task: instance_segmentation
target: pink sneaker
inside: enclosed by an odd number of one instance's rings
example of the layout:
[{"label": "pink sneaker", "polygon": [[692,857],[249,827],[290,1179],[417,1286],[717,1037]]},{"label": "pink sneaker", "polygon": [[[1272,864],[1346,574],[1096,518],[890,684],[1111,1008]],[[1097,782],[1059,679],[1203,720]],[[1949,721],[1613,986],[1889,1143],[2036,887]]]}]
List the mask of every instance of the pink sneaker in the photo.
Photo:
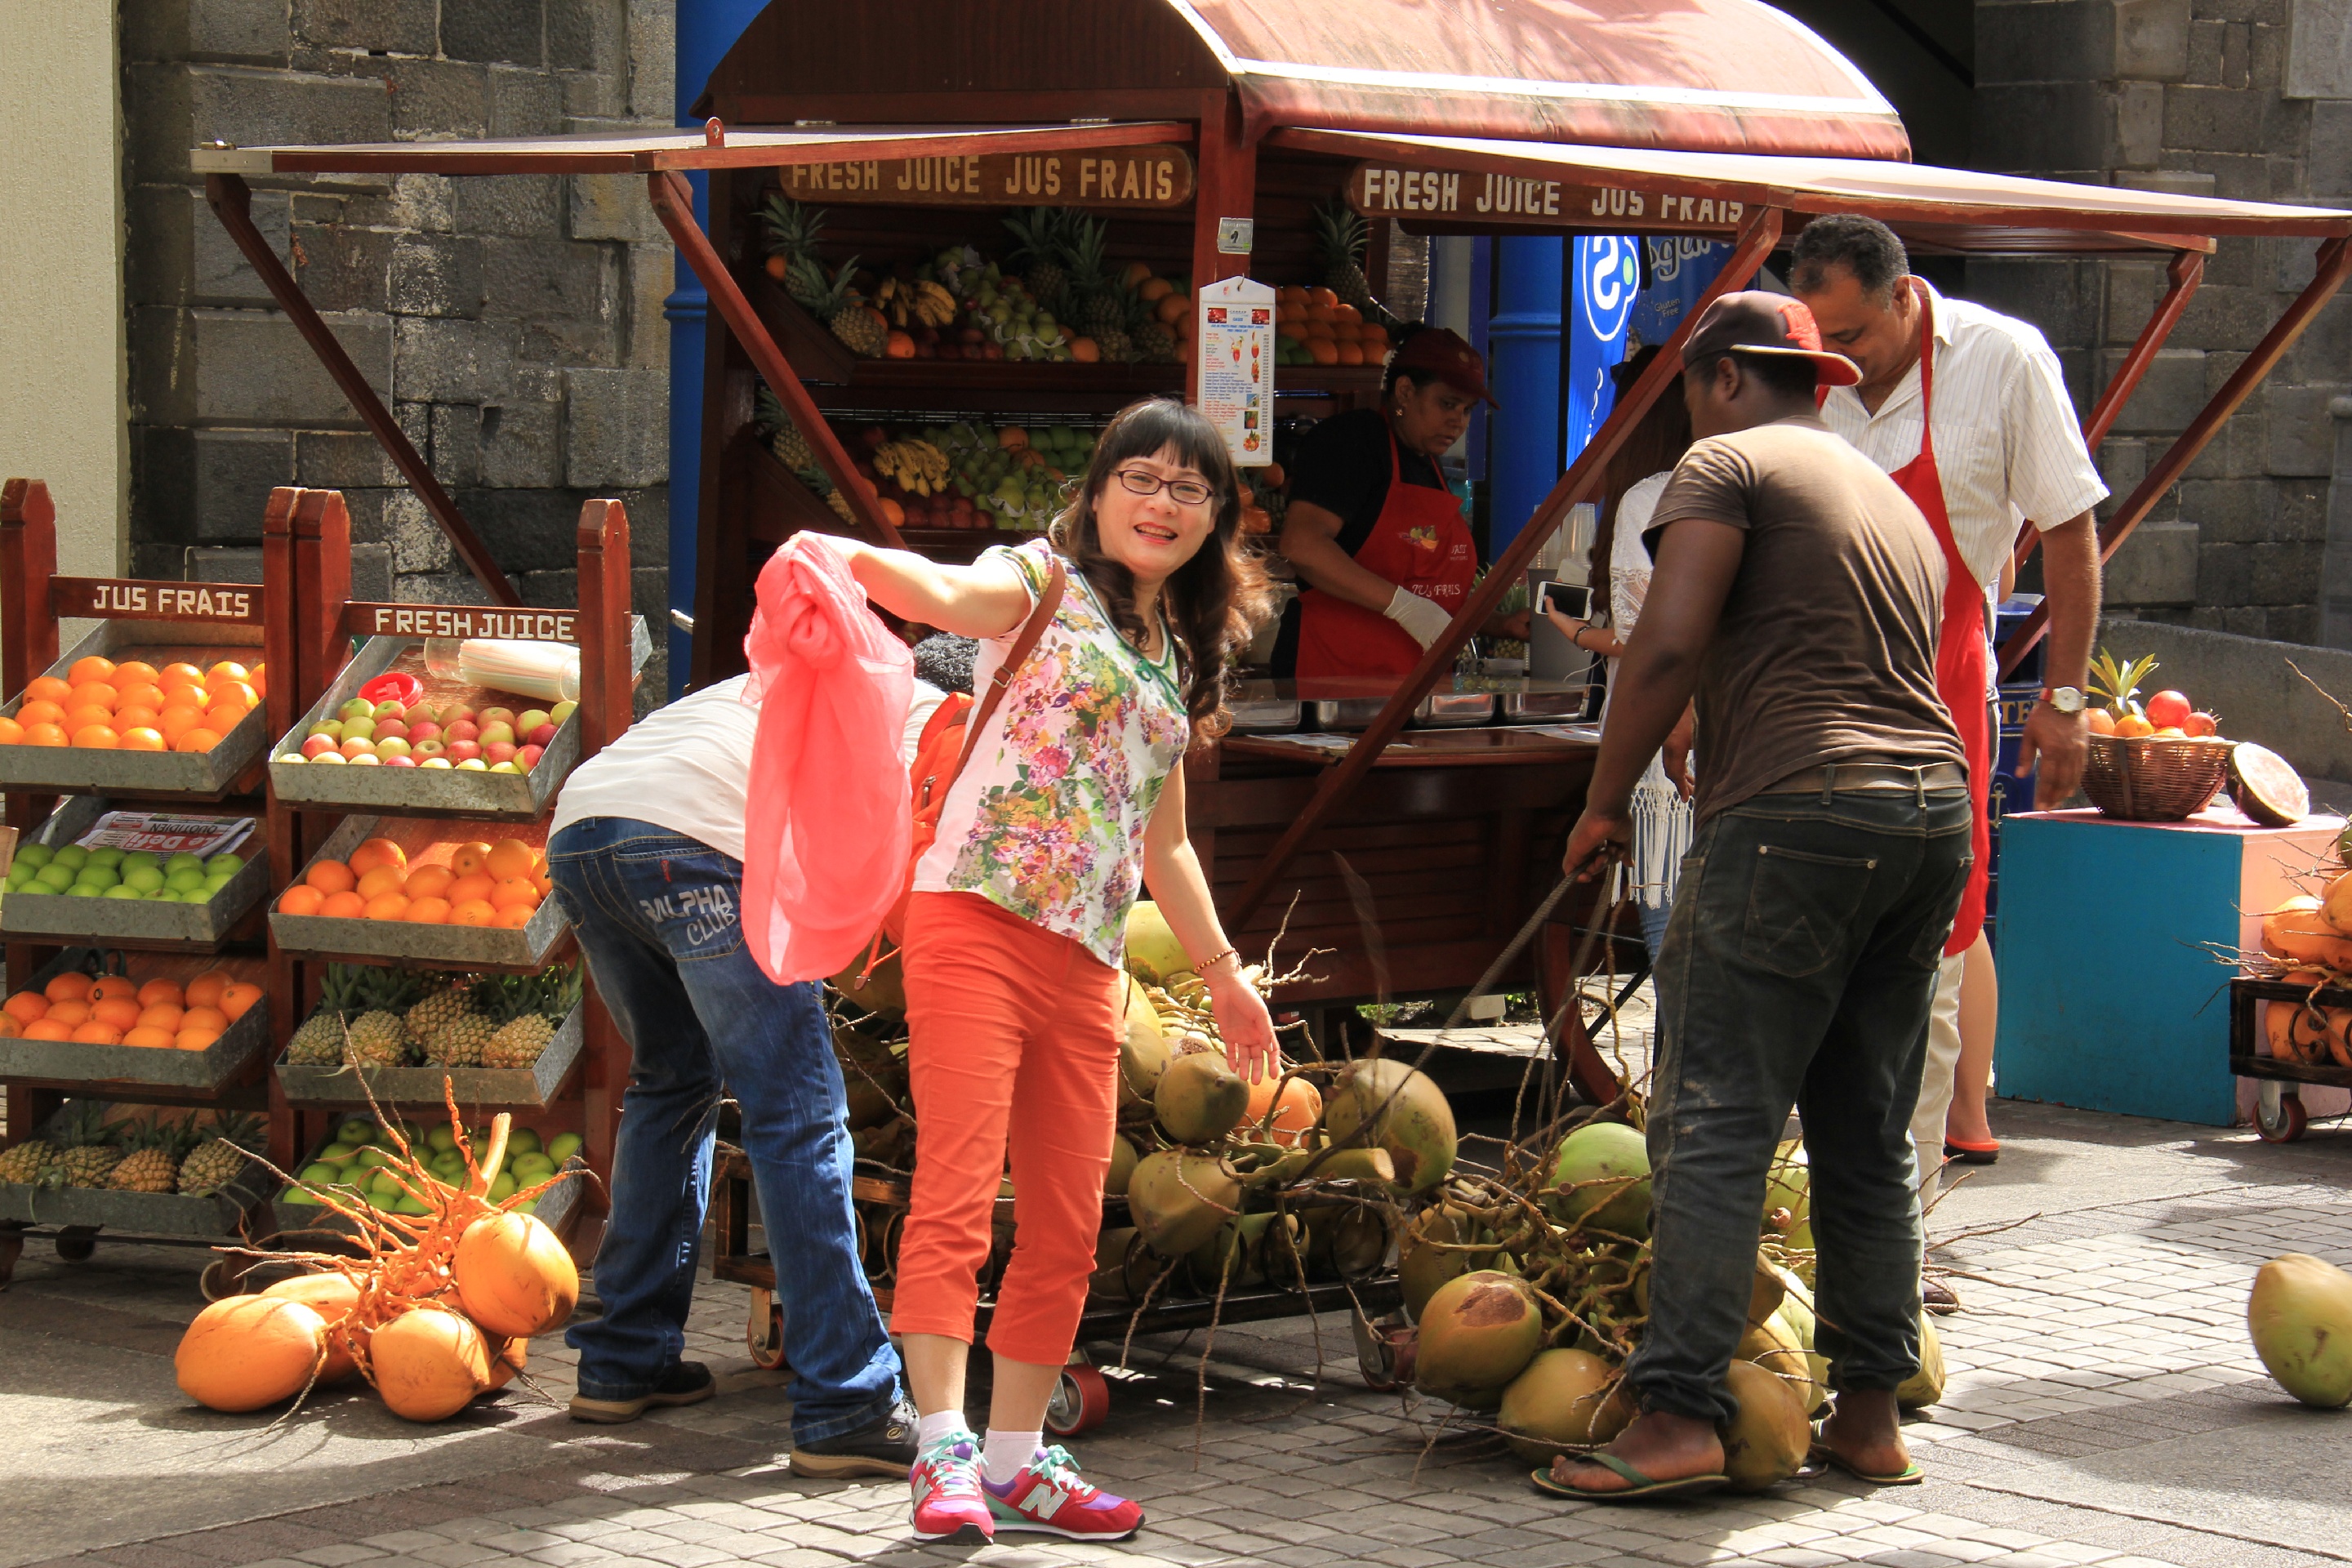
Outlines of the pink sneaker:
[{"label": "pink sneaker", "polygon": [[992,1540],[995,1526],[992,1510],[982,1489],[978,1445],[971,1433],[964,1432],[935,1441],[921,1451],[909,1473],[913,1500],[912,1522],[914,1533],[922,1541],[956,1540],[982,1542]]},{"label": "pink sneaker", "polygon": [[1143,1522],[1143,1510],[1133,1501],[1107,1493],[1081,1479],[1076,1462],[1059,1445],[1038,1449],[1029,1465],[1003,1488],[983,1481],[982,1488],[997,1530],[1053,1533],[1072,1539],[1114,1541],[1133,1535]]}]

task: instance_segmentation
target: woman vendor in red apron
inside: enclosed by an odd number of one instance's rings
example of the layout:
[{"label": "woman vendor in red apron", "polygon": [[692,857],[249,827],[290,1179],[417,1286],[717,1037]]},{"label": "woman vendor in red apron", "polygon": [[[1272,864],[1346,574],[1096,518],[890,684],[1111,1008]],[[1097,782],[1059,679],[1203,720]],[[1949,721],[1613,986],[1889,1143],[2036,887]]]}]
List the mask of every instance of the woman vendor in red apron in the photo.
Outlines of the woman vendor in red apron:
[{"label": "woman vendor in red apron", "polygon": [[[1490,403],[1482,356],[1449,330],[1420,326],[1405,328],[1387,369],[1381,407],[1354,410],[1324,421],[1304,437],[1288,468],[1290,500],[1278,545],[1303,582],[1300,596],[1286,612],[1273,662],[1276,677],[1405,677],[1464,604],[1480,564],[1457,497],[1446,488],[1436,460],[1460,439],[1477,402]],[[1527,616],[1520,611],[1482,628],[1488,635],[1526,637]]]}]

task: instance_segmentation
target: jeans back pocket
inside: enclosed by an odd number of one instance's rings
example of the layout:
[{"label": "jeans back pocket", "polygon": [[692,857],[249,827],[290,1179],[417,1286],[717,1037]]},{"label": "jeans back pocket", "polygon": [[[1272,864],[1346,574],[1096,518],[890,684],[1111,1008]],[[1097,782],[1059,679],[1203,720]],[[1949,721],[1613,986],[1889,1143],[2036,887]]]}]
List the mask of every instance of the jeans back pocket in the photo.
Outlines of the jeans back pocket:
[{"label": "jeans back pocket", "polygon": [[1801,978],[1820,972],[1850,945],[1852,926],[1869,891],[1878,859],[1833,857],[1769,844],[1759,846],[1742,942],[1743,959],[1788,978]]}]

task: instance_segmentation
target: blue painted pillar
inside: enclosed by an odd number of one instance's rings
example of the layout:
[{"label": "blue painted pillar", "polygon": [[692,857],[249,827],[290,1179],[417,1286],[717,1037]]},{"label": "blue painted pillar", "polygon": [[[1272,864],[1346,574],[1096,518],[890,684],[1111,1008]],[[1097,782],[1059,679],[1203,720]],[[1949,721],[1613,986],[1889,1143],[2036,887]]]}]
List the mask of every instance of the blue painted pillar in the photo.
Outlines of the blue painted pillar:
[{"label": "blue painted pillar", "polygon": [[1489,380],[1499,406],[1489,415],[1487,452],[1491,500],[1490,550],[1500,554],[1557,481],[1562,413],[1559,402],[1563,240],[1554,237],[1497,239],[1493,314],[1487,327]]},{"label": "blue painted pillar", "polygon": [[[692,272],[680,258],[675,264],[676,290],[665,300],[665,314],[670,324],[670,393],[668,515],[668,603],[673,611],[693,615],[698,534],[699,470],[708,297]],[[701,124],[692,111],[712,71],[765,4],[765,0],[676,0],[676,113],[678,125]],[[669,696],[681,695],[690,665],[692,638],[673,622],[667,628]],[[708,226],[708,175],[690,174],[697,218]]]}]

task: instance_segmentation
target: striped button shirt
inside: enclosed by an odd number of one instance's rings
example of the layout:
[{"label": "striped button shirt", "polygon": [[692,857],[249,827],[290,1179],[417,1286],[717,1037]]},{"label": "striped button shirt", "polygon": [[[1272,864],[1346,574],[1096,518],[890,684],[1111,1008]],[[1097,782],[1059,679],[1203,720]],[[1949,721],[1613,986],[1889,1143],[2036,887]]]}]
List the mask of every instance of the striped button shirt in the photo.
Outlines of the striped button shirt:
[{"label": "striped button shirt", "polygon": [[[1937,468],[1957,545],[1980,585],[1991,592],[2025,518],[2047,531],[2089,510],[2108,494],[2084,446],[2057,358],[2037,328],[1969,301],[1945,299],[1928,287],[1934,311],[1933,428]],[[1830,426],[1890,474],[1916,458],[1921,447],[1920,374],[1916,364],[1874,416],[1851,387],[1832,389],[1820,413]]]}]

